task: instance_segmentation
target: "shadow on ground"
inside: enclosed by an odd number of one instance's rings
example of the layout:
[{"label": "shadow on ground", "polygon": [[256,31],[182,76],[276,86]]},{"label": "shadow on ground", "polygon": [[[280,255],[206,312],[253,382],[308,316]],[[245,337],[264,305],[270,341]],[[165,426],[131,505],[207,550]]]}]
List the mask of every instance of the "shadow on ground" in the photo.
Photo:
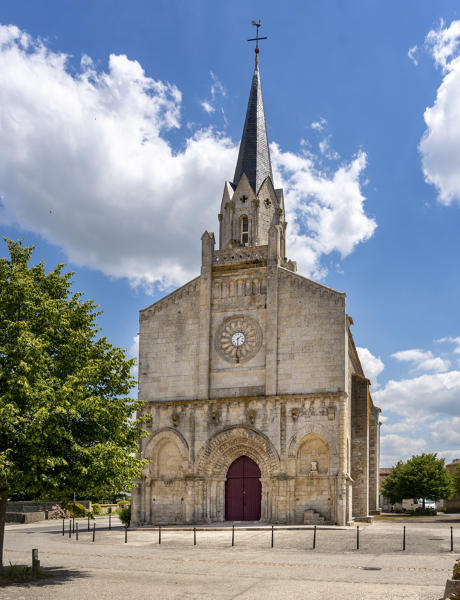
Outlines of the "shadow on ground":
[{"label": "shadow on ground", "polygon": [[43,578],[30,581],[16,581],[9,583],[0,584],[0,589],[20,587],[32,588],[46,586],[53,586],[65,584],[77,579],[87,578],[90,575],[82,571],[78,571],[73,569],[67,569],[59,567],[43,567],[42,569],[47,575]]}]

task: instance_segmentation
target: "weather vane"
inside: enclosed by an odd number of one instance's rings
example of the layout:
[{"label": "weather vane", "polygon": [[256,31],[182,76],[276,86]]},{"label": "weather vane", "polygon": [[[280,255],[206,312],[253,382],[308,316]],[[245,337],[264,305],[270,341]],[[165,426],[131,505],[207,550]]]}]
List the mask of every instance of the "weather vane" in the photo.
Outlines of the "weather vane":
[{"label": "weather vane", "polygon": [[259,49],[258,44],[259,40],[263,40],[268,39],[265,35],[265,37],[259,37],[258,32],[259,34],[259,29],[261,25],[261,21],[260,20],[257,22],[253,20],[252,23],[253,26],[256,26],[257,30],[256,37],[254,38],[248,39],[248,41],[256,41],[255,53],[257,54],[259,53]]}]

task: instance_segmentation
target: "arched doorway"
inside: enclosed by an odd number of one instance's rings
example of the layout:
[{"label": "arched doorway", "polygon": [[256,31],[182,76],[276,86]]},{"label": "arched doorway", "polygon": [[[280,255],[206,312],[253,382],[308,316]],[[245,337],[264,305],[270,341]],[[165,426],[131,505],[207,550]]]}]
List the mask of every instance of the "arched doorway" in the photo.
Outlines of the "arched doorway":
[{"label": "arched doorway", "polygon": [[236,459],[230,466],[227,473],[227,478],[225,486],[225,519],[231,521],[248,521],[259,520],[261,515],[261,481],[260,483],[261,471],[257,464],[247,456],[243,455]]}]

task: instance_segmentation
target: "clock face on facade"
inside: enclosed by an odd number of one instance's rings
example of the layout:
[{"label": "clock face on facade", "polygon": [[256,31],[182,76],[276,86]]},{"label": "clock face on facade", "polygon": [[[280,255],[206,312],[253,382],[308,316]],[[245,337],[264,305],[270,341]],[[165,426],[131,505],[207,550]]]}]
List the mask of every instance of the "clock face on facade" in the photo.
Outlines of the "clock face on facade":
[{"label": "clock face on facade", "polygon": [[215,346],[218,353],[228,361],[238,363],[248,360],[254,356],[260,348],[262,341],[262,332],[260,327],[256,320],[250,317],[243,315],[235,315],[224,320],[219,327],[216,333],[215,342]]},{"label": "clock face on facade", "polygon": [[231,340],[233,346],[238,347],[243,345],[246,339],[244,333],[242,332],[237,332],[232,335]]}]

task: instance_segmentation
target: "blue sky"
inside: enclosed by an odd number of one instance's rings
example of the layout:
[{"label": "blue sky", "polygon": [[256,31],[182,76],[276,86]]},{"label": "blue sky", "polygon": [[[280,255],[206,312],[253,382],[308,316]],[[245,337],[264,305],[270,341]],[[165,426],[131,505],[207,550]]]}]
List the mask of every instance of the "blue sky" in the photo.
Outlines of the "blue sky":
[{"label": "blue sky", "polygon": [[100,325],[110,341],[134,352],[138,311],[199,272],[201,231],[218,230],[217,219],[224,179],[232,179],[253,67],[251,19],[262,19],[262,26],[261,77],[277,187],[284,185],[290,235],[287,254],[298,262],[299,272],[347,293],[347,309],[354,319],[354,334],[367,373],[373,380],[373,398],[382,408],[382,467],[421,451],[437,451],[449,460],[460,455],[460,325],[459,321],[460,139],[460,10],[456,1],[380,1],[366,0],[314,2],[116,1],[41,1],[3,0],[0,7],[0,222],[2,234],[37,245],[36,256],[51,265],[65,261],[75,273],[75,286],[103,307]]}]

